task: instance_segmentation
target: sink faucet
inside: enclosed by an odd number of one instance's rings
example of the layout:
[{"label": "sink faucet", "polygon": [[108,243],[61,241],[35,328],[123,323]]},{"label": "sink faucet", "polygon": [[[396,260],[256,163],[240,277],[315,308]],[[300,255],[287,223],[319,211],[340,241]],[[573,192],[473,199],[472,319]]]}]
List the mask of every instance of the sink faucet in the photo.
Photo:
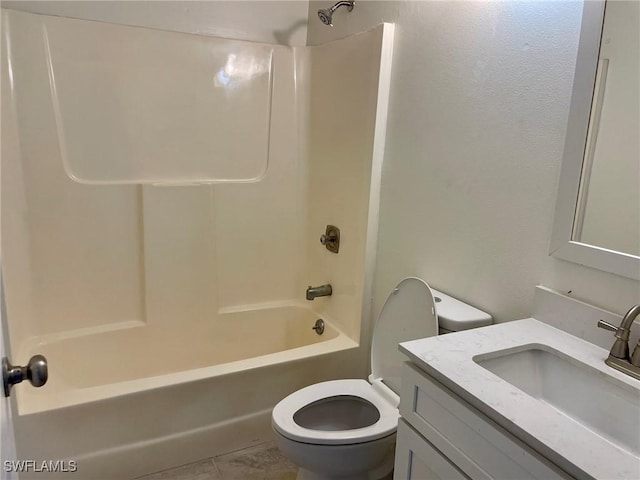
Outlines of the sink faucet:
[{"label": "sink faucet", "polygon": [[598,327],[613,331],[615,331],[615,341],[605,362],[607,365],[635,378],[640,380],[640,339],[635,347],[631,356],[629,356],[629,339],[631,327],[634,321],[640,314],[640,303],[629,309],[623,318],[619,327],[617,327],[603,320],[598,321]]},{"label": "sink faucet", "polygon": [[332,295],[332,287],[329,283],[321,286],[315,287],[309,286],[306,291],[306,299],[310,301],[314,300],[317,297],[328,296]]}]

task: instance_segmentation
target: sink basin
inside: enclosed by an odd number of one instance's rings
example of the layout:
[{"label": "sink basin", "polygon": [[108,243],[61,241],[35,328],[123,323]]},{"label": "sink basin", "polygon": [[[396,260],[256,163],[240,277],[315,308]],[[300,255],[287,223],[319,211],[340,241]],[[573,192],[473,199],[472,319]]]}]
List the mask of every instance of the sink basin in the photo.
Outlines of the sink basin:
[{"label": "sink basin", "polygon": [[547,346],[534,344],[521,346],[517,348],[477,355],[472,359],[476,363],[527,394],[544,403],[631,454],[640,457],[640,390],[622,382]]}]

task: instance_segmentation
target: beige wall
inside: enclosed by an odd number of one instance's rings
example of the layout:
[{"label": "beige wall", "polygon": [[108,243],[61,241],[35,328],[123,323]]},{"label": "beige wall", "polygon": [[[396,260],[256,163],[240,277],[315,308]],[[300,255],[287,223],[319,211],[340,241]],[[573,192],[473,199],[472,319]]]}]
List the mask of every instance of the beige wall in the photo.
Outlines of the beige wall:
[{"label": "beige wall", "polygon": [[396,23],[396,31],[387,140],[383,170],[379,240],[375,282],[374,315],[378,313],[388,293],[398,280],[409,275],[419,275],[433,286],[492,313],[498,322],[530,316],[535,284],[543,284],[621,314],[640,299],[638,282],[548,257],[556,194],[570,99],[581,16],[581,2],[452,2],[359,1],[351,14],[342,9],[334,15],[334,28],[328,28],[315,19],[317,10],[328,3],[312,1],[309,8],[308,43],[312,46],[364,30],[383,21]]}]

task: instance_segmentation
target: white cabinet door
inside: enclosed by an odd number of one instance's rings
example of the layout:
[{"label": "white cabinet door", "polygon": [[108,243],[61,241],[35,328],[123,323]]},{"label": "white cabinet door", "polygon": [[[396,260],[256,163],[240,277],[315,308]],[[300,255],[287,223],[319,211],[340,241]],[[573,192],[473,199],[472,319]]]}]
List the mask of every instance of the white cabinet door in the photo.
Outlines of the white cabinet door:
[{"label": "white cabinet door", "polygon": [[411,428],[404,419],[400,419],[397,434],[396,455],[394,471],[394,479],[399,480],[468,480],[469,477],[465,475],[427,441]]},{"label": "white cabinet door", "polygon": [[565,480],[571,477],[524,443],[414,365],[408,362],[403,365],[403,389],[401,393],[400,414],[415,430],[462,471],[471,478],[479,480],[502,479],[530,479]]}]

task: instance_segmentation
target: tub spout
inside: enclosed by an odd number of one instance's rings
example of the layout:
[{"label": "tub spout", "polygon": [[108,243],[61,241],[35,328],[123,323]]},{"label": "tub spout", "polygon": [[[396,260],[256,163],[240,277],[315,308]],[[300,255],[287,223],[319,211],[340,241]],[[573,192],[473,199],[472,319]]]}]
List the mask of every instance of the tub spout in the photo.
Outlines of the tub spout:
[{"label": "tub spout", "polygon": [[329,283],[321,286],[315,287],[309,286],[306,291],[306,299],[310,301],[314,300],[317,297],[328,296],[332,295],[332,287]]}]

